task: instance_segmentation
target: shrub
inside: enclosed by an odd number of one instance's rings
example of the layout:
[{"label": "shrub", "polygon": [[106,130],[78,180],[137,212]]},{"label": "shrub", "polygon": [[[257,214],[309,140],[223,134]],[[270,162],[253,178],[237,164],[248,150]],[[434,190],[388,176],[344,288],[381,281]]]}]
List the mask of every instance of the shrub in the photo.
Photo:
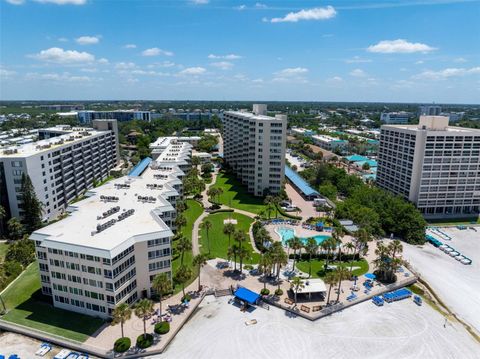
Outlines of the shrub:
[{"label": "shrub", "polygon": [[187,293],[184,297],[183,296],[181,300],[183,303],[186,299],[186,301],[190,301],[191,300],[191,296],[188,294]]},{"label": "shrub", "polygon": [[267,288],[263,288],[260,293],[262,295],[268,295],[270,294],[270,290]]},{"label": "shrub", "polygon": [[234,212],[234,210],[232,209],[218,209],[214,210],[211,210],[210,213],[211,214],[226,212]]},{"label": "shrub", "polygon": [[153,336],[150,334],[146,334],[145,337],[142,333],[141,335],[137,337],[136,346],[139,348],[144,349],[150,347],[153,343]]},{"label": "shrub", "polygon": [[114,351],[118,353],[122,353],[126,351],[130,348],[131,344],[131,342],[130,338],[126,337],[122,337],[118,339],[117,339],[114,344]]},{"label": "shrub", "polygon": [[154,328],[154,332],[157,334],[161,334],[160,335],[168,333],[170,329],[170,325],[169,322],[163,321],[164,322],[157,323]]},{"label": "shrub", "polygon": [[289,213],[284,211],[280,206],[277,206],[278,211],[282,216],[296,220],[302,220],[302,217],[293,215]]},{"label": "shrub", "polygon": [[280,296],[283,295],[283,290],[279,288],[275,290],[275,294],[276,296]]},{"label": "shrub", "polygon": [[242,267],[246,270],[252,270],[253,268],[253,266],[248,264],[247,264]]}]

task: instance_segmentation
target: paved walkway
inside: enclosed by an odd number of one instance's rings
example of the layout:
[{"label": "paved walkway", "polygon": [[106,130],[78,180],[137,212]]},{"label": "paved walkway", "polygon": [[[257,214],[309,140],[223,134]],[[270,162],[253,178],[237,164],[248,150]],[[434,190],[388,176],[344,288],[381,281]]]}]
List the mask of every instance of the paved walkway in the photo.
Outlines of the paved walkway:
[{"label": "paved walkway", "polygon": [[290,183],[286,183],[286,192],[289,198],[291,199],[293,206],[297,207],[302,211],[297,214],[305,220],[311,217],[319,217],[319,211],[318,213],[313,205],[313,201],[306,201],[293,187]]}]

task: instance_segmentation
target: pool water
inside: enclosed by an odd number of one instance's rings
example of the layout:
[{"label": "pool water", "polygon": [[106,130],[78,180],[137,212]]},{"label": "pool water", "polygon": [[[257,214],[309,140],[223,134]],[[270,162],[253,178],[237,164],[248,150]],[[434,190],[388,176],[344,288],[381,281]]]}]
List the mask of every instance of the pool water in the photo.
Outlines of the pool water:
[{"label": "pool water", "polygon": [[[295,232],[293,229],[289,228],[278,228],[277,233],[281,236],[282,240],[282,244],[285,246],[287,245],[287,241],[291,239],[295,236]],[[316,235],[316,236],[305,238],[300,237],[300,241],[301,239],[305,244],[307,240],[309,238],[314,238],[319,246],[324,240],[325,240],[331,237],[327,235]]]}]

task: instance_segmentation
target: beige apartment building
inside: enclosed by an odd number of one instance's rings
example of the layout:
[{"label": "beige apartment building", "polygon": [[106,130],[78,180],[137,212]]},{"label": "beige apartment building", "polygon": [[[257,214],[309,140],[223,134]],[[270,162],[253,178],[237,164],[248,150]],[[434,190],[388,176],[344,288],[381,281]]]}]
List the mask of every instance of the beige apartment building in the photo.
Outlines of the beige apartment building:
[{"label": "beige apartment building", "polygon": [[224,160],[234,171],[243,184],[247,186],[249,192],[257,196],[263,196],[270,193],[275,194],[280,191],[284,180],[287,127],[287,115],[278,115],[271,117],[266,115],[267,111],[266,105],[253,105],[253,112],[239,111],[229,111],[224,113],[223,121],[224,131]]},{"label": "beige apartment building", "polygon": [[450,126],[448,117],[440,116],[421,116],[419,125],[382,125],[378,155],[377,184],[381,187],[405,198],[414,203],[424,216],[432,218],[478,216],[480,207],[480,130]]},{"label": "beige apartment building", "polygon": [[152,294],[151,282],[158,273],[167,273],[171,278],[171,240],[175,230],[176,206],[177,200],[182,197],[182,179],[190,162],[192,147],[189,143],[170,143],[159,156],[157,161],[147,159],[143,161],[127,176],[111,181],[86,193],[86,198],[68,207],[69,217],[35,231],[29,238],[35,242],[43,294],[52,296],[54,306],[68,310],[99,317],[109,317],[116,305],[125,302],[131,304],[141,298],[148,297]]}]

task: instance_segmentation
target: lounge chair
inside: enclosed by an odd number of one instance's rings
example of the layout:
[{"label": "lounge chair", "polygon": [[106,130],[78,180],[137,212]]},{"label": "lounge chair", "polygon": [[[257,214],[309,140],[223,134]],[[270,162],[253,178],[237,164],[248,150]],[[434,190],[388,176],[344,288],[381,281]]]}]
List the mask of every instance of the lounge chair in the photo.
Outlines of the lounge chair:
[{"label": "lounge chair", "polygon": [[320,311],[322,308],[322,306],[320,305],[316,306],[313,306],[312,310],[313,312]]},{"label": "lounge chair", "polygon": [[62,349],[59,353],[55,355],[54,359],[66,359],[69,355],[71,352],[70,350],[66,349]]},{"label": "lounge chair", "polygon": [[253,320],[249,320],[244,323],[248,326],[252,325],[257,324],[257,320],[255,319],[251,319]]},{"label": "lounge chair", "polygon": [[304,306],[306,305],[301,305],[300,310],[306,312],[306,313],[310,313],[310,309],[311,311],[310,307]]},{"label": "lounge chair", "polygon": [[35,353],[35,355],[39,356],[43,356],[42,357],[48,353],[52,348],[50,344],[46,343],[42,343],[40,347]]},{"label": "lounge chair", "polygon": [[89,359],[89,358],[88,354],[83,353],[79,355],[78,358],[79,359]]}]

